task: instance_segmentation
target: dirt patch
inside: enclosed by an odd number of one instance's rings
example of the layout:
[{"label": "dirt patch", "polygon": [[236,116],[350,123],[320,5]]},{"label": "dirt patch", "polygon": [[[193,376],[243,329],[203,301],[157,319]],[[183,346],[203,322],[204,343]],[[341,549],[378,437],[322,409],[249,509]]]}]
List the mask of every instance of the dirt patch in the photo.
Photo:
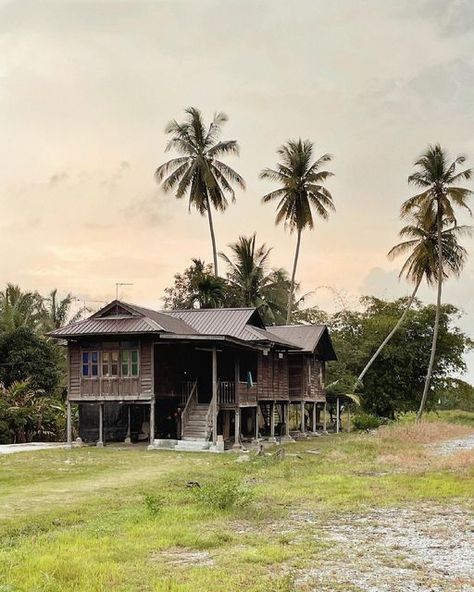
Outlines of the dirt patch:
[{"label": "dirt patch", "polygon": [[164,560],[170,565],[179,566],[197,566],[208,567],[214,565],[214,561],[208,551],[200,551],[188,550],[180,548],[177,548],[155,553],[151,557],[151,561]]},{"label": "dirt patch", "polygon": [[456,424],[452,424],[444,422],[422,422],[417,424],[399,425],[384,426],[378,429],[375,436],[382,441],[391,440],[399,441],[404,443],[421,444],[432,444],[454,439],[468,437],[473,435],[472,427]]},{"label": "dirt patch", "polygon": [[308,515],[294,517],[319,531],[315,536],[325,538],[331,545],[331,549],[317,567],[298,571],[295,584],[297,590],[305,591],[353,590],[367,592],[472,592],[474,588],[474,519],[470,513],[458,507],[445,507],[425,505],[415,508],[396,508],[375,510],[365,514],[348,515],[332,520],[330,524],[322,526]]}]

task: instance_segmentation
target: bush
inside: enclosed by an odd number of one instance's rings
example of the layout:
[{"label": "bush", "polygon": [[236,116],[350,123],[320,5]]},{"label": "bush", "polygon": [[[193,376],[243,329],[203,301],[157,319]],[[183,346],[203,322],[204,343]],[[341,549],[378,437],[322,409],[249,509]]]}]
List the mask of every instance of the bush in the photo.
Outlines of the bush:
[{"label": "bush", "polygon": [[234,481],[227,481],[223,483],[212,483],[193,490],[200,502],[214,509],[227,510],[237,506],[242,507],[248,505],[251,501],[253,497],[252,492],[248,487]]},{"label": "bush", "polygon": [[163,497],[153,493],[148,493],[144,495],[144,503],[147,510],[152,516],[157,516],[162,510],[164,505],[164,501]]},{"label": "bush", "polygon": [[362,430],[363,431],[367,430],[376,429],[382,425],[386,424],[387,420],[383,418],[380,418],[372,414],[360,412],[352,419],[353,426],[358,430]]}]

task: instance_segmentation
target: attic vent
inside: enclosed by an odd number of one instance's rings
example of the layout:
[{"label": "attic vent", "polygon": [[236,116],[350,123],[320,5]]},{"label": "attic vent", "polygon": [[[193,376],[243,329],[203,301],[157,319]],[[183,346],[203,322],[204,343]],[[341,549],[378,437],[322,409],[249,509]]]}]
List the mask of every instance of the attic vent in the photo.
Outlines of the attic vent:
[{"label": "attic vent", "polygon": [[109,317],[114,316],[112,317],[121,316],[126,316],[128,317],[133,316],[130,312],[121,306],[117,304],[106,311],[100,316],[103,317]]}]

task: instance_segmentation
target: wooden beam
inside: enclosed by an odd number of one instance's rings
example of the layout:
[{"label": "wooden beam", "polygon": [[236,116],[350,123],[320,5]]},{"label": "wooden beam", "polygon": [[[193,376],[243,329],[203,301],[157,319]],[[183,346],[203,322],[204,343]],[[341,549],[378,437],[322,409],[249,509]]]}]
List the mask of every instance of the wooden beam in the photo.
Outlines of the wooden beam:
[{"label": "wooden beam", "polygon": [[285,430],[285,436],[289,436],[290,432],[289,419],[289,412],[290,404],[289,402],[285,402],[284,404],[283,402],[283,411]]},{"label": "wooden beam", "polygon": [[326,432],[327,430],[327,403],[325,400],[324,404],[323,413],[323,431]]},{"label": "wooden beam", "polygon": [[301,401],[300,406],[301,413],[300,428],[302,433],[305,433],[306,429],[305,424],[305,402],[303,401]]},{"label": "wooden beam", "polygon": [[103,447],[104,445],[104,424],[103,426],[104,420],[104,403],[99,403],[99,438],[96,444],[97,447]]},{"label": "wooden beam", "polygon": [[150,446],[153,446],[154,441],[155,437],[155,399],[152,399],[151,403],[150,404],[150,422],[149,424],[150,428],[150,432],[149,436],[150,440],[149,442]]},{"label": "wooden beam", "polygon": [[270,404],[270,438],[275,438],[275,403],[273,400]]},{"label": "wooden beam", "polygon": [[241,434],[241,412],[240,408],[237,407],[235,411],[234,435],[234,443],[233,448],[240,448],[241,446],[240,442]]},{"label": "wooden beam", "polygon": [[317,404],[315,403],[313,403],[312,412],[312,430],[313,434],[317,432],[317,416],[316,412]]},{"label": "wooden beam", "polygon": [[213,346],[212,351],[212,407],[213,407],[211,411],[212,415],[212,436],[213,444],[216,444],[217,440],[217,380],[217,351],[216,346]]},{"label": "wooden beam", "polygon": [[260,409],[258,401],[257,404],[255,411],[255,439],[258,439],[259,437],[259,427]]},{"label": "wooden beam", "polygon": [[71,403],[68,399],[67,404],[67,425],[66,429],[67,435],[67,446],[70,447],[72,446],[72,414]]},{"label": "wooden beam", "polygon": [[127,432],[124,443],[129,444],[131,443],[131,405],[127,405]]}]

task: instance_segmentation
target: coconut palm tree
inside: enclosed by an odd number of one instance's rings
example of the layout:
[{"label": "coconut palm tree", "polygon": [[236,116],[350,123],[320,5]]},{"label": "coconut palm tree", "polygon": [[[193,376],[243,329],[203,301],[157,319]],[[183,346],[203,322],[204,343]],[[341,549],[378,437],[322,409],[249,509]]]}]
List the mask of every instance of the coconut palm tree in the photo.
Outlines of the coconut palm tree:
[{"label": "coconut palm tree", "polygon": [[18,285],[7,284],[6,288],[0,292],[0,329],[6,332],[13,331],[21,327],[28,327],[36,330],[40,328],[44,312],[43,301],[40,295],[36,292],[23,292]]},{"label": "coconut palm tree", "polygon": [[323,184],[333,173],[321,169],[322,165],[330,161],[332,157],[327,153],[312,163],[313,153],[313,144],[308,140],[290,140],[276,151],[281,160],[275,169],[266,168],[261,171],[260,178],[267,179],[279,183],[281,187],[267,194],[262,198],[264,203],[278,201],[277,209],[276,224],[283,222],[290,232],[297,231],[297,240],[288,299],[286,322],[290,322],[295,283],[296,272],[300,248],[302,231],[306,228],[312,229],[314,225],[314,214],[325,220],[329,217],[329,212],[335,210],[332,196]]},{"label": "coconut palm tree", "polygon": [[74,298],[70,293],[61,299],[58,298],[57,289],[55,289],[50,292],[50,296],[44,299],[44,311],[46,330],[52,330],[65,325],[69,322],[74,322],[80,320],[85,313],[90,311],[84,306],[71,317],[71,309]]},{"label": "coconut palm tree", "polygon": [[[410,253],[401,269],[399,277],[404,277],[414,285],[414,289],[399,320],[383,341],[357,378],[356,386],[362,383],[363,378],[383,349],[402,325],[414,301],[423,279],[432,287],[437,282],[438,266],[438,251],[437,224],[429,220],[421,213],[414,214],[410,223],[401,229],[399,236],[408,239],[392,247],[387,256],[392,259],[400,255]],[[453,226],[442,231],[442,255],[444,280],[452,275],[459,276],[467,258],[467,250],[458,244],[458,237],[471,233],[471,228],[467,226]],[[428,228],[423,226],[428,223]]]},{"label": "coconut palm tree", "polygon": [[229,298],[234,305],[241,306],[250,306],[258,308],[266,324],[274,324],[283,320],[285,312],[290,282],[286,271],[282,269],[269,270],[269,257],[272,249],[263,244],[257,247],[256,240],[256,233],[248,237],[242,236],[234,243],[228,244],[232,254],[229,258],[225,253],[220,253],[221,258],[225,261],[228,270],[227,275]]},{"label": "coconut palm tree", "polygon": [[457,186],[459,182],[470,179],[472,172],[471,168],[459,170],[460,166],[464,165],[466,157],[461,155],[450,161],[447,155],[440,145],[436,144],[427,148],[415,162],[416,171],[408,177],[408,182],[419,188],[421,192],[403,202],[401,210],[402,216],[408,215],[413,211],[417,211],[426,219],[427,223],[431,220],[436,224],[438,267],[436,271],[437,287],[437,295],[436,312],[430,358],[422,397],[417,415],[417,420],[421,420],[431,382],[435,358],[441,308],[442,292],[442,286],[444,277],[443,266],[442,231],[445,223],[451,223],[456,224],[455,208],[462,208],[471,213],[466,201],[472,194],[472,190]]},{"label": "coconut palm tree", "polygon": [[204,275],[196,282],[195,291],[191,296],[190,303],[191,307],[197,305],[201,308],[217,308],[225,306],[227,296],[226,283],[223,278],[210,275]]},{"label": "coconut palm tree", "polygon": [[245,183],[242,177],[233,169],[218,158],[230,154],[239,154],[238,142],[234,140],[219,140],[222,126],[228,119],[224,113],[217,113],[209,126],[205,125],[200,111],[193,107],[185,109],[186,117],[182,124],[174,120],[167,125],[165,132],[171,136],[165,151],[176,150],[181,156],[168,161],[157,168],[155,176],[165,192],[175,190],[175,197],[180,199],[187,195],[189,200],[189,208],[194,207],[202,216],[207,215],[211,237],[214,265],[214,274],[218,276],[218,266],[217,249],[212,214],[212,208],[222,212],[228,207],[229,201],[235,202],[235,194],[232,184],[245,190]]}]

